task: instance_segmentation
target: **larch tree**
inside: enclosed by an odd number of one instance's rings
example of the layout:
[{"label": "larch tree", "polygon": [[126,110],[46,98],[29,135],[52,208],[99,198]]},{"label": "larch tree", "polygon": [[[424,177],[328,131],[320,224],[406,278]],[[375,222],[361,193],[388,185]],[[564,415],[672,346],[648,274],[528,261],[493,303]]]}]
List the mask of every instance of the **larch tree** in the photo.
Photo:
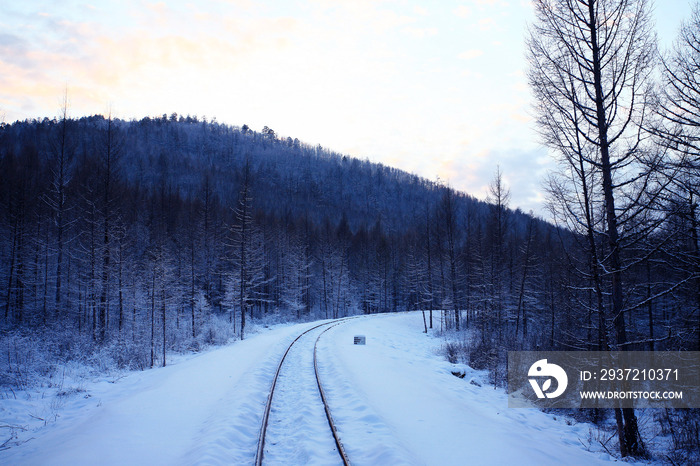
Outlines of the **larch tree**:
[{"label": "larch tree", "polygon": [[240,332],[241,340],[244,339],[246,312],[249,298],[248,294],[249,270],[249,249],[252,224],[251,204],[252,200],[250,193],[250,165],[246,161],[243,184],[239,197],[239,203],[236,210],[236,219],[237,223],[235,227],[236,238],[234,244],[234,254],[238,252],[238,285],[239,307],[241,316],[240,327]]},{"label": "larch tree", "polygon": [[238,204],[235,210],[235,223],[231,229],[233,236],[231,246],[235,272],[229,278],[230,284],[227,284],[227,288],[235,290],[237,297],[237,302],[240,313],[240,338],[244,340],[246,320],[246,311],[252,312],[252,306],[256,301],[260,303],[260,291],[266,280],[264,272],[264,258],[265,252],[264,239],[256,227],[253,217],[250,165],[247,161],[243,171],[243,178],[238,200]]},{"label": "larch tree", "polygon": [[685,273],[694,275],[694,308],[690,314],[695,314],[695,346],[700,349],[700,212],[698,212],[698,203],[700,199],[700,3],[695,3],[691,18],[681,26],[678,38],[669,56],[663,59],[663,84],[657,104],[658,122],[652,129],[662,145],[670,150],[672,155],[665,168],[669,181],[667,201],[669,214],[679,219],[681,224],[680,232],[681,242],[689,246],[677,251],[676,263],[685,264]]},{"label": "larch tree", "polygon": [[489,231],[488,240],[490,255],[490,286],[496,312],[496,327],[498,335],[498,341],[501,342],[503,337],[502,333],[505,314],[506,296],[504,280],[506,253],[506,236],[509,230],[510,224],[508,205],[510,201],[510,190],[506,187],[499,165],[488,188],[487,200],[490,204],[490,212],[487,225]]},{"label": "larch tree", "polygon": [[[631,236],[641,229],[632,227],[640,218],[646,218],[650,204],[656,200],[653,195],[654,175],[649,153],[645,151],[646,134],[642,129],[649,112],[650,90],[656,47],[647,0],[535,0],[534,4],[536,16],[528,41],[529,79],[536,101],[537,122],[545,142],[562,162],[577,174],[564,182],[569,193],[578,193],[571,204],[566,197],[559,198],[567,215],[579,216],[579,196],[584,190],[584,179],[593,182],[587,188],[591,194],[583,203],[584,210],[591,209],[589,223],[602,213],[603,241],[590,247],[598,253],[591,268],[600,269],[610,294],[610,304],[606,314],[612,318],[614,338],[604,336],[607,349],[629,349],[625,316],[625,251],[634,241]],[[640,456],[644,451],[633,409],[615,409],[621,456]],[[582,164],[587,174],[579,173]],[[650,228],[640,228],[648,234]]]},{"label": "larch tree", "polygon": [[[99,341],[104,343],[107,332],[109,311],[109,304],[111,281],[111,270],[113,259],[111,252],[115,210],[113,193],[115,188],[118,160],[121,154],[122,146],[119,131],[114,122],[110,113],[106,120],[106,127],[102,130],[99,151],[101,152],[100,163],[102,199],[101,212],[103,217],[102,228],[102,263],[101,290],[99,307],[98,330]],[[121,319],[122,313],[120,313],[120,331],[121,329]]]},{"label": "larch tree", "polygon": [[458,293],[457,260],[457,252],[459,237],[458,239],[457,217],[458,217],[456,196],[454,191],[451,187],[447,186],[444,191],[438,209],[438,229],[442,243],[443,250],[447,264],[447,271],[446,276],[449,283],[449,287],[445,286],[445,292],[448,298],[444,303],[449,303],[447,307],[454,311],[454,321],[456,330],[460,331],[460,313]]},{"label": "larch tree", "polygon": [[528,221],[525,245],[522,252],[522,273],[519,287],[517,304],[515,336],[517,340],[522,314],[522,334],[523,338],[527,338],[528,330],[528,320],[526,312],[527,303],[526,296],[526,287],[528,280],[528,275],[534,266],[534,259],[533,249],[534,251],[533,239],[535,235],[534,228],[534,218],[530,217]]},{"label": "larch tree", "polygon": [[435,308],[435,298],[433,280],[434,272],[433,267],[432,252],[431,229],[430,214],[429,209],[426,205],[425,212],[425,248],[427,277],[427,289],[429,313],[429,328],[433,329],[433,311]]},{"label": "larch tree", "polygon": [[70,127],[71,121],[68,117],[68,94],[67,89],[64,94],[60,112],[60,120],[54,133],[50,139],[50,148],[52,159],[52,181],[51,192],[47,198],[47,202],[54,214],[57,258],[56,263],[55,292],[55,315],[58,316],[61,310],[62,288],[66,227],[66,199],[68,187],[71,177],[70,168],[74,150]]}]

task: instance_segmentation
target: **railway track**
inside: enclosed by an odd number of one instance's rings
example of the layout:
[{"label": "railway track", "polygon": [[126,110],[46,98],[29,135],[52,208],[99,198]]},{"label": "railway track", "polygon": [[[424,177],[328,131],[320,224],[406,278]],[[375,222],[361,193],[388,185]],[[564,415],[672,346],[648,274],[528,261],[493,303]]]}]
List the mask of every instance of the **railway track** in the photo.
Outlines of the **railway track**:
[{"label": "railway track", "polygon": [[[294,418],[294,424],[285,427],[303,431],[306,425],[316,423],[316,429],[321,418],[325,413],[325,421],[333,440],[325,439],[316,449],[325,450],[327,455],[332,455],[329,450],[335,450],[339,462],[346,466],[350,463],[335,426],[318,371],[317,352],[317,344],[322,335],[331,328],[342,323],[345,319],[316,325],[297,336],[287,348],[278,365],[269,391],[261,425],[255,462],[256,466],[262,465],[264,457],[270,447],[279,448],[278,442],[270,442],[266,447],[271,415],[274,417],[275,411],[292,410],[273,423],[275,428],[284,428],[284,419]],[[318,399],[322,405],[324,414],[320,414],[319,406],[300,405],[296,411],[282,400],[276,399],[285,397],[293,402],[305,399],[301,392],[305,391],[309,399]],[[309,352],[313,343],[312,365]],[[277,437],[286,437],[278,433]],[[313,389],[315,396],[310,394]],[[277,406],[273,408],[276,400]]]}]

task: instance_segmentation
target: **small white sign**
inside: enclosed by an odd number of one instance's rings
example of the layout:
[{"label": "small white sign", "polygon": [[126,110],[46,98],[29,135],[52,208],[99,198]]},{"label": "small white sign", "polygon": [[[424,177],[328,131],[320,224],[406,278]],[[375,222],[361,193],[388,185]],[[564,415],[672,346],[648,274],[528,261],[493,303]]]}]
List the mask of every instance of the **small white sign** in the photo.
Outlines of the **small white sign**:
[{"label": "small white sign", "polygon": [[354,344],[357,345],[365,345],[366,343],[366,339],[364,335],[356,335],[358,336],[354,336]]}]

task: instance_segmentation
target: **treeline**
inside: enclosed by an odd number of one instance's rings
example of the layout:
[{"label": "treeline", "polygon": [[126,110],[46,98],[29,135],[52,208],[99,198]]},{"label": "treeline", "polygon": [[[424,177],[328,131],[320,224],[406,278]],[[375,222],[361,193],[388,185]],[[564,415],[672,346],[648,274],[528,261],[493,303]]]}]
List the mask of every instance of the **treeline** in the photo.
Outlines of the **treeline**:
[{"label": "treeline", "polygon": [[[488,205],[441,185],[376,164],[359,161],[274,135],[267,127],[263,133],[174,115],[128,122],[97,116],[75,120],[65,117],[4,125],[1,132],[2,214],[0,249],[4,328],[70,327],[101,345],[110,340],[148,342],[149,365],[171,345],[197,340],[211,315],[225,316],[242,338],[246,318],[275,314],[294,320],[413,309],[441,311],[439,323],[429,311],[427,325],[478,329],[483,348],[473,357],[502,360],[505,341],[512,348],[596,348],[601,324],[595,312],[594,297],[586,279],[576,272],[580,237],[508,208],[509,193],[496,172]],[[630,269],[636,281],[629,296],[646,303],[629,311],[631,341],[645,341],[636,347],[690,347],[697,344],[697,319],[689,300],[697,292],[693,281],[653,300],[663,282],[686,273],[658,252]],[[679,232],[688,226],[685,217],[672,217]]]},{"label": "treeline", "polygon": [[[174,115],[128,122],[97,116],[73,120],[64,113],[60,118],[3,124],[0,135],[1,207],[0,272],[3,328],[41,328],[59,325],[91,338],[99,346],[110,340],[150,341],[149,365],[169,346],[188,339],[197,339],[210,315],[227,316],[242,338],[246,316],[257,317],[272,313],[295,319],[304,319],[412,309],[463,309],[490,309],[495,295],[483,285],[507,274],[512,289],[522,267],[517,245],[541,231],[547,234],[549,246],[556,249],[555,229],[501,205],[497,210],[451,189],[387,167],[342,156],[292,140],[279,138],[267,127],[262,133]],[[533,304],[523,299],[523,331],[527,333],[527,308]],[[498,259],[497,273],[486,262]],[[493,246],[497,229],[499,246]]]}]

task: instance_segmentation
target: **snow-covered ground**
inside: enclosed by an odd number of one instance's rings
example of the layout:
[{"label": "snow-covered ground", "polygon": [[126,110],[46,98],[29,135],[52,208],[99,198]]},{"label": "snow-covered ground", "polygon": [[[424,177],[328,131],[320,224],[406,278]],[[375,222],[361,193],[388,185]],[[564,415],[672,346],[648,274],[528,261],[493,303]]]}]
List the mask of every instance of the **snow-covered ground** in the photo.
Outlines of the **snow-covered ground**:
[{"label": "snow-covered ground", "polygon": [[[450,373],[457,368],[438,355],[442,340],[423,334],[420,313],[371,316],[350,320],[327,331],[319,341],[319,369],[341,438],[352,464],[537,464],[591,464],[615,461],[605,454],[588,452],[583,447],[590,431],[586,424],[570,425],[564,420],[532,409],[508,409],[506,394],[483,383],[482,374],[459,365],[468,374],[461,380]],[[130,374],[118,381],[87,384],[67,397],[56,422],[22,436],[28,442],[0,452],[0,464],[127,465],[251,464],[254,459],[259,427],[268,389],[277,364],[287,345],[302,331],[315,325],[307,323],[278,328],[223,348],[180,361],[166,368]],[[18,408],[13,400],[0,400],[0,424]],[[312,391],[300,391],[295,403],[304,407],[319,403]],[[282,375],[300,374],[311,360],[301,356],[295,363],[299,367]],[[327,425],[321,422],[311,424],[319,437],[328,438]],[[286,464],[321,462],[320,457],[305,456]],[[353,336],[361,334],[368,338],[365,346],[353,345]],[[291,426],[302,425],[292,419]],[[480,381],[481,387],[469,382]]]},{"label": "snow-covered ground", "polygon": [[[329,330],[319,346],[322,355],[320,373],[327,379],[329,403],[350,459],[358,464],[432,464],[436,465],[495,464],[504,465],[595,464],[615,461],[608,454],[592,453],[582,448],[589,433],[589,426],[584,424],[574,426],[534,409],[513,409],[507,407],[507,396],[503,390],[495,390],[484,382],[485,375],[462,365],[450,364],[438,354],[443,341],[421,333],[424,323],[419,313],[397,315],[382,315],[367,319],[357,319]],[[353,335],[366,335],[367,346],[352,346]],[[452,371],[466,372],[464,379],[453,376]],[[472,379],[482,386],[471,384]]]}]

